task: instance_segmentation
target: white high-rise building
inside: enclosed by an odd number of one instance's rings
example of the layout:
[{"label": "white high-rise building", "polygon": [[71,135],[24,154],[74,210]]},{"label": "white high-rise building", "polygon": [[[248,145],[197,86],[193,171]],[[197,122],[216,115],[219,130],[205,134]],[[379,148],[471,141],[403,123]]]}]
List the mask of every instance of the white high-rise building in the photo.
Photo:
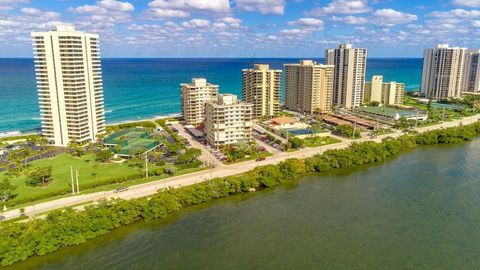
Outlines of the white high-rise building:
[{"label": "white high-rise building", "polygon": [[273,116],[278,114],[280,110],[280,94],[282,70],[278,70],[270,69],[269,65],[263,64],[255,64],[253,69],[242,69],[242,87],[243,99],[245,102],[252,103],[254,107],[253,106],[254,117],[258,118],[264,116]]},{"label": "white high-rise building", "polygon": [[332,108],[333,81],[334,69],[334,65],[327,65],[319,64],[311,60],[301,60],[300,63],[294,64],[285,64],[285,108],[296,112],[313,114],[314,113],[326,113],[331,112]]},{"label": "white high-rise building", "polygon": [[480,93],[480,50],[468,50],[465,55],[464,67],[462,83],[462,92]]},{"label": "white high-rise building", "polygon": [[423,96],[437,100],[445,99],[451,97],[459,97],[462,91],[463,83],[462,84],[465,56],[467,49],[458,47],[451,47],[447,44],[440,44],[435,48],[425,49],[424,52],[423,67],[421,88],[420,91]]},{"label": "white high-rise building", "polygon": [[253,113],[253,104],[242,102],[238,99],[236,95],[228,94],[218,95],[217,101],[210,101],[205,104],[205,128],[207,139],[213,146],[217,147],[230,144],[235,144],[241,141],[249,141],[252,137]]},{"label": "white high-rise building", "polygon": [[188,125],[199,125],[203,123],[205,118],[205,103],[209,101],[216,100],[218,95],[219,90],[219,86],[207,82],[207,80],[203,78],[193,78],[191,83],[187,84],[188,83],[181,84],[182,110],[183,117]]},{"label": "white high-rise building", "polygon": [[367,48],[353,48],[351,44],[342,44],[336,49],[328,49],[325,56],[327,65],[335,65],[334,79],[333,100],[334,105],[349,108],[357,107],[361,105],[363,100],[366,69]]},{"label": "white high-rise building", "polygon": [[99,41],[99,35],[75,31],[73,26],[57,26],[54,30],[47,32],[32,32],[32,36],[37,85],[42,126],[42,134],[53,144],[59,146],[66,146],[71,142],[77,142],[83,144],[96,140],[97,135],[105,132],[104,102]]},{"label": "white high-rise building", "polygon": [[403,105],[404,96],[405,88],[405,84],[392,81],[392,82],[383,82],[383,76],[378,75],[374,75],[371,82],[366,82],[365,85],[364,102],[371,102],[373,101],[383,105]]}]

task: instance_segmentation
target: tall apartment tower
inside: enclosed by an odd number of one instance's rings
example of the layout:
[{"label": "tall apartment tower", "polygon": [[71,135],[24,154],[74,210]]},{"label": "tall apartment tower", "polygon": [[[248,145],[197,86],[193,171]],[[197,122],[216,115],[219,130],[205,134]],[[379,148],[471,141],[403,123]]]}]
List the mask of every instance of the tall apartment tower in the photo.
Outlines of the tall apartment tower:
[{"label": "tall apartment tower", "polygon": [[385,105],[403,105],[404,96],[405,88],[405,84],[392,81],[392,82],[383,82],[383,76],[374,75],[371,82],[366,82],[365,85],[364,102],[369,102],[374,101],[380,104]]},{"label": "tall apartment tower", "polygon": [[187,83],[181,84],[182,111],[183,117],[188,124],[197,126],[203,123],[205,119],[205,104],[209,101],[216,100],[219,92],[219,86],[207,82],[207,80],[203,78],[193,78],[191,83]]},{"label": "tall apartment tower", "polygon": [[311,114],[316,113],[327,113],[332,111],[332,106],[334,65],[328,65],[318,64],[311,60],[302,60],[296,64],[285,64],[285,108],[292,111]]},{"label": "tall apartment tower", "polygon": [[351,44],[342,44],[336,49],[328,49],[325,56],[327,65],[335,65],[334,79],[333,101],[334,105],[349,108],[357,107],[361,105],[363,100],[366,69],[367,48],[353,48]]},{"label": "tall apartment tower", "polygon": [[242,92],[244,101],[253,104],[253,114],[256,119],[264,116],[273,116],[278,114],[280,110],[280,94],[282,70],[276,70],[270,69],[269,65],[263,64],[255,64],[253,69],[242,69]]},{"label": "tall apartment tower", "polygon": [[221,145],[235,144],[241,141],[249,141],[252,137],[253,113],[253,104],[239,101],[236,95],[228,94],[221,94],[216,101],[210,101],[206,103],[205,108],[206,115],[205,124],[205,128],[208,141],[216,147],[223,146]]},{"label": "tall apartment tower", "polygon": [[32,32],[32,37],[35,67],[43,136],[51,143],[58,146],[66,146],[71,142],[77,142],[83,144],[96,140],[97,135],[105,132],[104,104],[99,39],[98,35],[75,31],[73,26],[57,26],[54,30],[47,32]]},{"label": "tall apartment tower", "polygon": [[437,100],[445,99],[451,97],[459,97],[462,90],[462,83],[465,55],[468,49],[457,47],[451,47],[447,44],[440,44],[435,48],[425,49],[424,52],[423,67],[421,88],[420,91],[423,96]]},{"label": "tall apartment tower", "polygon": [[464,67],[462,83],[462,92],[480,93],[480,50],[468,50],[465,55]]}]

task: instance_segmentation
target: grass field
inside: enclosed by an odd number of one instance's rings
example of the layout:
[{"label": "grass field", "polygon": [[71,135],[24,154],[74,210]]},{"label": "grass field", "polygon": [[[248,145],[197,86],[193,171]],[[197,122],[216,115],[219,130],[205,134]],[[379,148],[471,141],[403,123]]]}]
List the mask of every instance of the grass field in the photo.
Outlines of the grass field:
[{"label": "grass field", "polygon": [[[30,187],[25,185],[26,176],[23,175],[10,182],[18,187],[14,192],[19,195],[10,201],[13,202],[21,200],[38,198],[50,194],[71,190],[70,185],[71,181],[70,174],[70,167],[72,166],[74,170],[78,170],[80,188],[84,185],[116,178],[123,179],[137,176],[140,177],[140,173],[138,169],[128,166],[128,164],[103,164],[96,162],[93,154],[88,154],[80,158],[76,158],[67,154],[63,154],[50,159],[44,159],[32,162],[31,166],[36,167],[43,167],[52,166],[52,177],[53,181],[45,187]],[[5,177],[4,173],[0,173],[0,180]]]},{"label": "grass field", "polygon": [[340,140],[335,138],[329,137],[308,137],[304,139],[303,138],[304,144],[307,147],[317,147],[326,145],[333,144],[341,142]]}]

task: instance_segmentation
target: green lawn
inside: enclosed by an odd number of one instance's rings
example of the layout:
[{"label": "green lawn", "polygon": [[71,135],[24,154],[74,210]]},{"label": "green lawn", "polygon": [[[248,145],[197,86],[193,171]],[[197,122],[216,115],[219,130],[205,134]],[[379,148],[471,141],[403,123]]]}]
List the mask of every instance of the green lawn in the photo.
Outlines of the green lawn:
[{"label": "green lawn", "polygon": [[[67,154],[63,154],[53,158],[40,160],[32,162],[30,166],[41,167],[52,166],[52,175],[53,181],[45,187],[29,187],[25,185],[26,176],[22,175],[11,182],[18,187],[14,192],[19,195],[9,202],[26,202],[26,200],[32,200],[50,195],[57,195],[63,191],[67,192],[71,190],[70,185],[71,181],[70,174],[70,165],[74,170],[78,170],[79,176],[80,189],[82,189],[82,185],[87,185],[96,182],[100,182],[115,178],[120,179],[135,177],[139,177],[140,173],[138,169],[128,166],[128,164],[101,164],[96,162],[93,154],[88,154],[80,158],[76,158]],[[5,178],[4,173],[0,173],[0,180]],[[94,164],[97,164],[97,168],[94,170]],[[91,173],[96,172],[96,176]]]},{"label": "green lawn", "polygon": [[341,142],[341,140],[327,136],[328,137],[308,137],[304,139],[303,140],[305,146],[308,147],[317,147],[332,144]]},{"label": "green lawn", "polygon": [[256,152],[256,153],[245,158],[244,158],[229,162],[224,162],[224,164],[234,164],[251,160],[255,160],[260,157],[268,157],[273,155],[269,152],[265,151],[262,152]]}]

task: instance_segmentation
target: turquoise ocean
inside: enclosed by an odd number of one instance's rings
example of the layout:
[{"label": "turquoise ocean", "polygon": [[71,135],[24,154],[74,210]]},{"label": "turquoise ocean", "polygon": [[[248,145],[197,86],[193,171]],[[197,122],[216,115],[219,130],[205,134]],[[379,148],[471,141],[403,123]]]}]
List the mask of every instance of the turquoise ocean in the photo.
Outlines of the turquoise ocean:
[{"label": "turquoise ocean", "polygon": [[[255,63],[261,63],[270,64],[272,68],[282,69],[284,63],[296,63],[300,59],[268,59],[202,58],[186,59],[110,59],[102,59],[102,68],[104,84],[105,106],[107,123],[111,123],[176,114],[180,113],[180,99],[179,84],[190,81],[192,77],[205,77],[210,82],[220,85],[220,92],[241,95],[241,69],[249,68]],[[14,131],[31,132],[40,129],[40,121],[34,71],[33,59],[0,59],[0,132]],[[419,88],[421,77],[422,59],[367,59],[367,81],[374,75],[383,75],[385,80],[390,81],[404,82],[408,90],[415,90]],[[322,63],[324,59],[314,59]]]}]

